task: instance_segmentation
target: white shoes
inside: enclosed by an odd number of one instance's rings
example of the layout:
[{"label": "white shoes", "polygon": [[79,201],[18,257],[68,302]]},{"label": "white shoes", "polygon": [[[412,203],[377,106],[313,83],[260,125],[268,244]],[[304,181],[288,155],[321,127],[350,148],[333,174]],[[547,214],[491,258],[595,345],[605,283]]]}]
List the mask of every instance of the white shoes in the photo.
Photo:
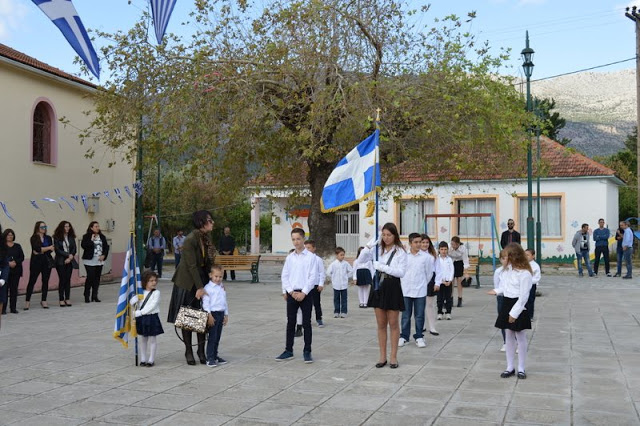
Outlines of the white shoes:
[{"label": "white shoes", "polygon": [[446,314],[446,319],[449,320],[453,319],[451,318],[451,314],[449,313]]},{"label": "white shoes", "polygon": [[419,348],[423,348],[426,347],[426,344],[423,338],[420,338],[416,339],[416,344]]},{"label": "white shoes", "polygon": [[443,314],[438,314],[437,316],[437,320],[442,320],[443,318]]},{"label": "white shoes", "polygon": [[503,344],[500,350],[500,352],[505,352],[506,350],[506,346],[507,345]]},{"label": "white shoes", "polygon": [[404,338],[400,337],[398,343],[398,347],[403,347],[407,341]]}]

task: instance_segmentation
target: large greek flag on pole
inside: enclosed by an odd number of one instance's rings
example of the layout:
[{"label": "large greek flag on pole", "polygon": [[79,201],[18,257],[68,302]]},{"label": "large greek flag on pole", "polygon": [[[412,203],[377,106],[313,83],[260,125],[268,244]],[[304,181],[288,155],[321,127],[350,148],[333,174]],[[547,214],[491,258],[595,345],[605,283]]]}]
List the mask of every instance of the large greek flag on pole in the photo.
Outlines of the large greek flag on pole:
[{"label": "large greek flag on pole", "polygon": [[171,15],[175,6],[176,0],[150,0],[152,12],[155,31],[158,44],[161,44]]},{"label": "large greek flag on pole", "polygon": [[118,298],[114,332],[113,336],[116,340],[120,341],[125,348],[128,348],[129,337],[137,337],[134,314],[135,310],[135,304],[143,298],[143,291],[141,286],[140,271],[135,253],[135,243],[133,233],[130,240],[123,269],[121,285]]},{"label": "large greek flag on pole", "polygon": [[361,142],[338,163],[325,184],[321,199],[321,212],[333,212],[357,203],[365,199],[380,189],[381,185],[379,161],[379,130],[376,130],[373,134]]},{"label": "large greek flag on pole", "polygon": [[56,25],[73,48],[82,59],[92,73],[99,79],[100,70],[98,58],[83,24],[79,17],[75,8],[70,0],[32,0],[47,16]]}]

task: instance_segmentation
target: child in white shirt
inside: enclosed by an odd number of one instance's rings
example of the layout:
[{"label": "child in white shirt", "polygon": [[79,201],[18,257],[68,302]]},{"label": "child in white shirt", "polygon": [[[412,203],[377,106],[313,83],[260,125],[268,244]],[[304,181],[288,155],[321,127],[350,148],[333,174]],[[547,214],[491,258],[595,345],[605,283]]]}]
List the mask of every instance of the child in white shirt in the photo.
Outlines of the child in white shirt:
[{"label": "child in white shirt", "polygon": [[336,258],[330,265],[327,270],[327,274],[331,279],[334,292],[334,318],[347,318],[347,293],[349,277],[353,274],[353,270],[351,266],[345,259],[345,250],[341,247],[335,248]]},{"label": "child in white shirt", "polygon": [[360,257],[362,251],[365,247],[359,247],[357,253],[357,257],[353,265],[353,278],[358,288],[359,306],[361,308],[367,308],[369,295],[375,272],[372,260],[366,256]]},{"label": "child in white shirt", "polygon": [[[428,257],[431,264],[431,276],[427,278],[427,295],[425,311],[430,334],[436,336],[440,335],[435,328],[436,318],[436,308],[437,290],[435,285],[437,253],[430,238],[427,234],[421,234],[422,240],[421,245],[421,249]],[[426,327],[425,329],[422,331],[426,331]]]},{"label": "child in white shirt", "polygon": [[163,334],[163,330],[159,316],[160,293],[156,288],[158,275],[151,270],[147,270],[142,273],[141,280],[144,291],[144,298],[140,305],[139,309],[135,311],[137,333],[140,337],[140,366],[153,367],[157,348],[156,335]]},{"label": "child in white shirt", "polygon": [[533,273],[532,276],[532,286],[530,291],[529,298],[526,305],[526,309],[528,313],[531,320],[534,321],[534,311],[537,286],[541,279],[541,268],[534,259],[535,257],[535,250],[531,249],[527,249],[525,252],[526,257],[531,267]]},{"label": "child in white shirt", "polygon": [[437,320],[443,320],[443,312],[446,312],[446,319],[450,321],[453,301],[452,292],[453,291],[452,284],[454,276],[454,267],[452,259],[448,255],[448,245],[446,241],[441,241],[439,244],[439,255],[436,261],[436,277],[434,290],[437,292],[437,307],[438,311]]},{"label": "child in white shirt", "polygon": [[227,325],[228,321],[228,308],[226,296],[226,292],[222,283],[223,277],[223,270],[221,266],[217,265],[213,265],[209,274],[210,280],[204,288],[205,293],[202,298],[203,310],[209,312],[207,325],[209,326],[208,333],[208,341],[206,349],[207,367],[216,367],[227,363],[228,362],[219,356],[219,344],[222,331],[222,327]]}]

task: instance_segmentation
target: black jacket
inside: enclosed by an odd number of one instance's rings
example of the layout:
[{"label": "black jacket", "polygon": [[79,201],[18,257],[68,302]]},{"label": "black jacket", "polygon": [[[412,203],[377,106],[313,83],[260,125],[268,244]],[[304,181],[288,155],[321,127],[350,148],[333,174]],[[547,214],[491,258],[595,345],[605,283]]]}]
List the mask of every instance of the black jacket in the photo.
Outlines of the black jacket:
[{"label": "black jacket", "polygon": [[[88,233],[82,236],[81,246],[84,251],[81,259],[88,260],[94,258],[94,244],[92,240],[92,233]],[[109,252],[109,248],[106,237],[101,233],[99,235],[102,242],[102,246],[103,250],[102,254],[106,260]]]},{"label": "black jacket", "polygon": [[12,260],[16,262],[16,267],[10,270],[10,274],[19,276],[20,278],[23,274],[23,264],[25,257],[23,250],[20,244],[14,243],[13,247],[6,247],[7,253],[7,260]]},{"label": "black jacket", "polygon": [[69,250],[68,252],[64,250],[64,240],[58,240],[54,239],[55,257],[55,262],[57,266],[62,266],[66,263],[63,262],[71,255],[75,256],[77,253],[77,246],[75,238],[69,238]]},{"label": "black jacket", "polygon": [[[501,240],[500,244],[503,249],[509,244],[509,232],[508,230],[503,232],[501,236]],[[521,237],[520,233],[514,230],[512,234],[512,242],[515,243],[521,244]]]}]

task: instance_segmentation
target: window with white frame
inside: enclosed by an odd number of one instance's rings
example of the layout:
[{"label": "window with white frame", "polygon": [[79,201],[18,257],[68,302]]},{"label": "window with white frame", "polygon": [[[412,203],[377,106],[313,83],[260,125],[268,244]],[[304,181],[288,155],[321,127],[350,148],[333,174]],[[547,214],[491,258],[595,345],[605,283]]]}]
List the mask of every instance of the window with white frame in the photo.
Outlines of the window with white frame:
[{"label": "window with white frame", "polygon": [[[399,220],[400,226],[400,235],[408,235],[414,232],[421,233],[425,233],[425,214],[431,214],[435,213],[435,199],[404,199],[400,201],[400,216]],[[435,227],[436,225],[435,218],[429,218],[427,222],[426,232],[431,236],[437,234]]]},{"label": "window with white frame", "polygon": [[[489,238],[492,236],[491,217],[462,217],[458,219],[458,235],[462,237],[484,237]],[[457,200],[457,212],[460,214],[485,213],[492,213],[495,217],[496,211],[496,198],[462,198]]]},{"label": "window with white frame", "polygon": [[[541,232],[542,237],[553,238],[562,238],[562,201],[560,196],[541,196],[540,212]],[[522,231],[526,232],[528,209],[528,202],[527,197],[519,197],[519,225]],[[537,197],[533,197],[533,212],[534,222],[537,221]]]}]

